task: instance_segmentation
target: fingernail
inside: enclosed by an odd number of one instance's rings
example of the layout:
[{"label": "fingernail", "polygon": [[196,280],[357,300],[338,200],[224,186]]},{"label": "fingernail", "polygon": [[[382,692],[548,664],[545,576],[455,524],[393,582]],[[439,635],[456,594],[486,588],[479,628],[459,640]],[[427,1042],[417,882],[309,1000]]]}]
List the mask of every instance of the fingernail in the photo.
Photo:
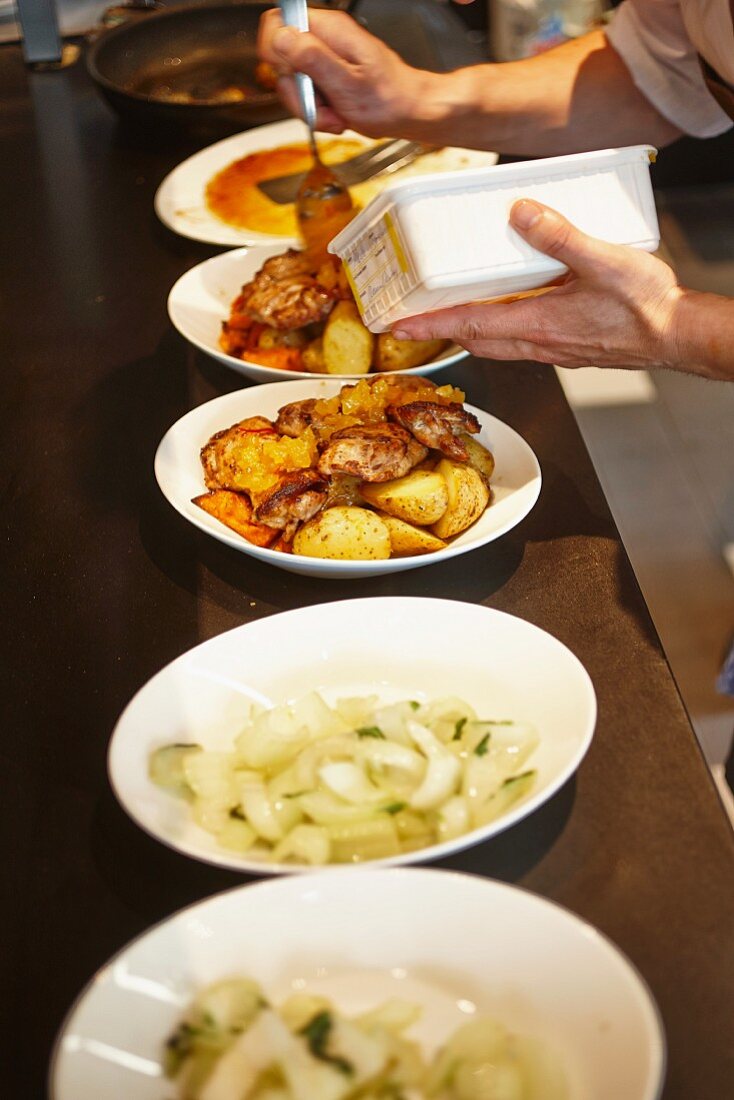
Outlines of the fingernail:
[{"label": "fingernail", "polygon": [[518,228],[525,230],[532,228],[544,213],[544,209],[537,203],[531,200],[520,200],[513,205],[510,215],[511,223]]},{"label": "fingernail", "polygon": [[392,334],[398,339],[403,340],[409,340],[413,338],[410,332],[400,328],[396,328],[392,330]]},{"label": "fingernail", "polygon": [[295,36],[300,33],[294,28],[290,26],[284,26],[279,28],[274,32],[271,44],[274,52],[287,55],[289,51],[289,46],[293,41]]}]

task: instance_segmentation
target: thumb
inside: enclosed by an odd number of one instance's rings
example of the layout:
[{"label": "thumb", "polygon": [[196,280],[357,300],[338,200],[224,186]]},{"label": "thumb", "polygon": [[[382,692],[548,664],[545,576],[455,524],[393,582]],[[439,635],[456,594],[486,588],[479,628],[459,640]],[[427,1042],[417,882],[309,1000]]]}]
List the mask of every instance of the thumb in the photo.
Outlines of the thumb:
[{"label": "thumb", "polygon": [[510,211],[510,224],[522,238],[539,251],[559,261],[579,275],[593,275],[603,269],[608,276],[610,268],[625,262],[625,250],[619,246],[611,245],[589,236],[574,226],[560,213],[533,200],[523,199],[515,202]]}]

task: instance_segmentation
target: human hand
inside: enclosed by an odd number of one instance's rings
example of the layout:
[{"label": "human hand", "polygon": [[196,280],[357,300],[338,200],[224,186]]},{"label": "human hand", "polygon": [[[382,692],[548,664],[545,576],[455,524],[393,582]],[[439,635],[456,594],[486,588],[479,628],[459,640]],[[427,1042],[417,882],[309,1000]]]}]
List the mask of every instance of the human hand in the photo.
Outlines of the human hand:
[{"label": "human hand", "polygon": [[528,359],[568,367],[594,366],[631,368],[680,367],[676,322],[679,305],[686,293],[678,284],[673,271],[662,261],[633,248],[605,243],[582,233],[558,213],[532,200],[521,200],[513,205],[509,223],[533,247],[569,266],[564,283],[539,296],[508,303],[479,303],[445,309],[402,320],[393,327],[397,337],[412,339],[449,338],[479,357],[506,360]]},{"label": "human hand", "polygon": [[428,86],[437,76],[410,67],[389,47],[365,30],[344,12],[309,9],[310,32],[304,33],[283,25],[279,9],[267,11],[261,18],[258,37],[258,54],[280,74],[278,89],[285,104],[295,115],[299,114],[295,84],[290,74],[299,70],[312,77],[321,95],[329,102],[318,105],[317,129],[338,134],[348,127],[370,137],[404,136],[421,138],[415,127],[421,104],[431,103]]}]

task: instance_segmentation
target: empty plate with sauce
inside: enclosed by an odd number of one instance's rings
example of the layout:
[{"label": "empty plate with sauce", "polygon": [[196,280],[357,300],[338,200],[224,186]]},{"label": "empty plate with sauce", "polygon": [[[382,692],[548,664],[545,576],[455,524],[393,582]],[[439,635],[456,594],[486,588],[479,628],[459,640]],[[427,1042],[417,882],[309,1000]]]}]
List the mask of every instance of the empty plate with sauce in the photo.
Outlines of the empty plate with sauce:
[{"label": "empty plate with sauce", "polygon": [[[257,187],[258,181],[307,170],[312,166],[305,125],[300,120],[292,119],[249,130],[218,142],[198,152],[177,166],[162,182],[155,197],[155,210],[164,225],[183,236],[217,245],[281,244],[290,247],[300,244],[293,205],[279,205],[267,198]],[[389,183],[430,172],[449,171],[493,165],[497,158],[494,153],[445,147],[421,157],[406,167],[368,180],[350,189],[356,206],[363,206]],[[338,137],[326,134],[319,135],[319,149],[325,163],[333,165],[351,157],[374,142],[350,130]]]}]

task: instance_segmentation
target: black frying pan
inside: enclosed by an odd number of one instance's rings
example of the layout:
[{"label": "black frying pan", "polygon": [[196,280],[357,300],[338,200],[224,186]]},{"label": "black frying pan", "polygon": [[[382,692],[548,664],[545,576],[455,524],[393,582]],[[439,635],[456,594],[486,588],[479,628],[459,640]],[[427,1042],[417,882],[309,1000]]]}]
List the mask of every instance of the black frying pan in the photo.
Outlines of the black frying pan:
[{"label": "black frying pan", "polygon": [[[125,119],[177,129],[211,130],[222,134],[285,118],[287,114],[275,91],[264,89],[255,79],[257,25],[261,14],[273,3],[245,2],[188,6],[147,15],[105,32],[88,50],[86,68],[112,107]],[[243,101],[234,101],[240,90],[247,96]]]}]

